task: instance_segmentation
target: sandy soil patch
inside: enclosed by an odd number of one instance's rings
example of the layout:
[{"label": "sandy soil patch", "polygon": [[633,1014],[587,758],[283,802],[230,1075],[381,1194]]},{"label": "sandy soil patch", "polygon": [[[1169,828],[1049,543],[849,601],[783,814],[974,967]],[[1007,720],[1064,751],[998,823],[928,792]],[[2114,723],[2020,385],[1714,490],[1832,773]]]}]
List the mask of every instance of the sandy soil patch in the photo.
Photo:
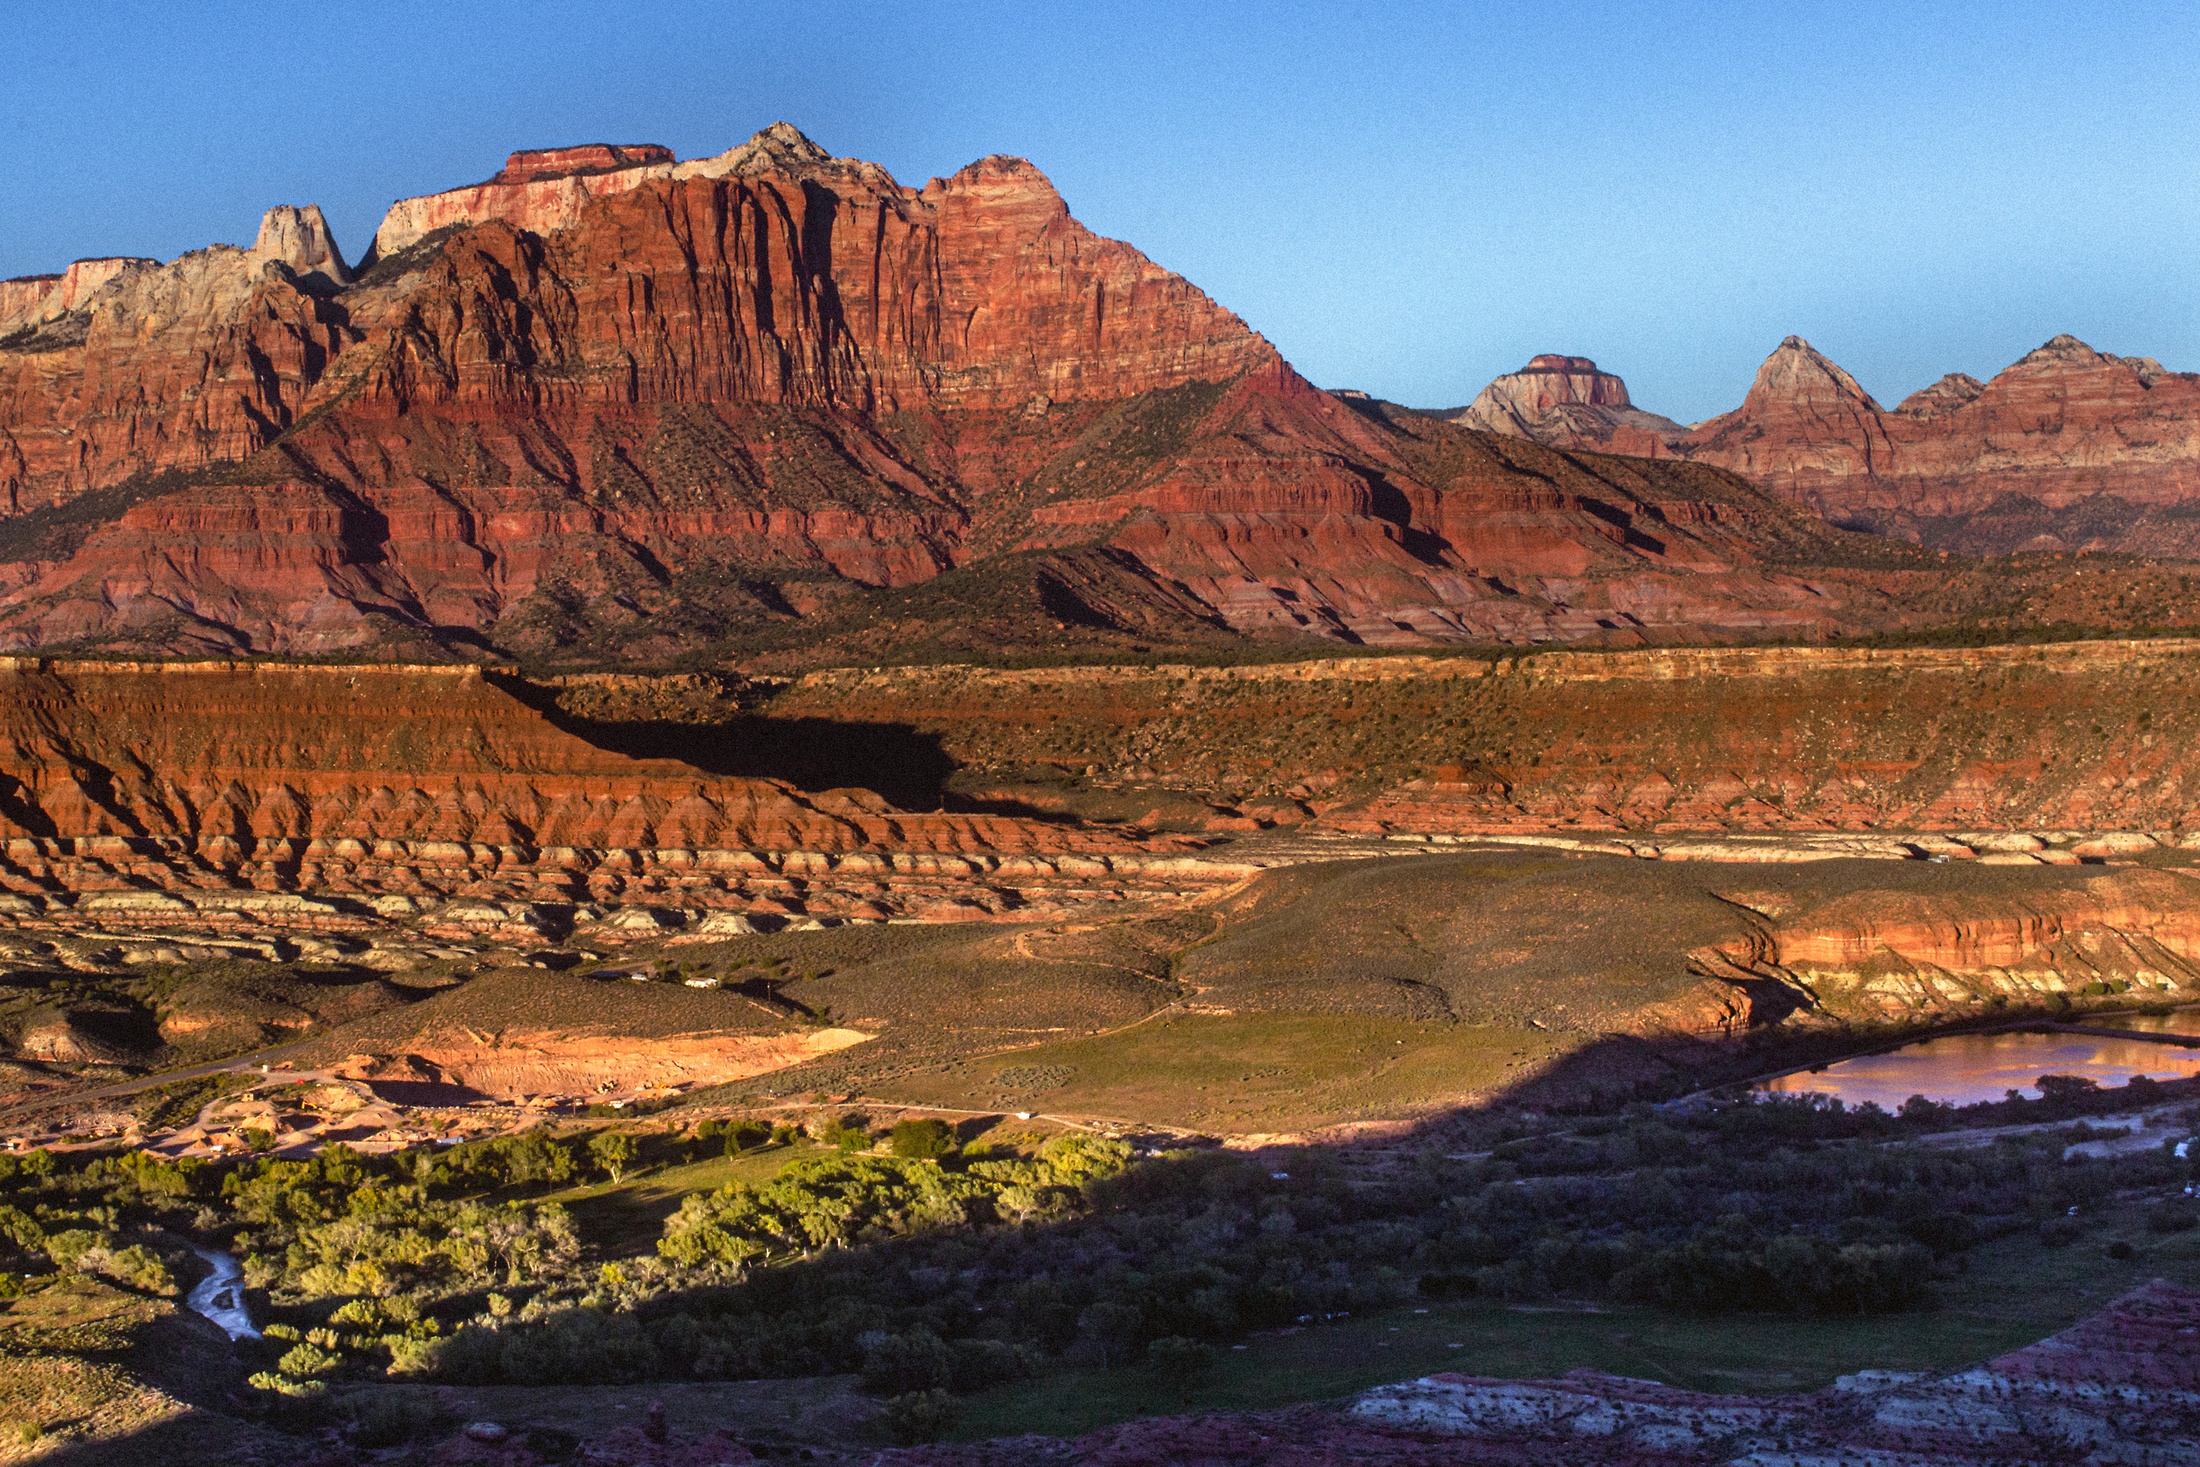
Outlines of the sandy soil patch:
[{"label": "sandy soil patch", "polygon": [[775,1035],[696,1034],[647,1039],[548,1032],[507,1032],[498,1036],[427,1035],[400,1056],[354,1056],[339,1069],[343,1075],[367,1081],[429,1081],[456,1085],[502,1101],[545,1095],[620,1095],[721,1084],[775,1071],[867,1041],[874,1036],[854,1029],[831,1028]]}]

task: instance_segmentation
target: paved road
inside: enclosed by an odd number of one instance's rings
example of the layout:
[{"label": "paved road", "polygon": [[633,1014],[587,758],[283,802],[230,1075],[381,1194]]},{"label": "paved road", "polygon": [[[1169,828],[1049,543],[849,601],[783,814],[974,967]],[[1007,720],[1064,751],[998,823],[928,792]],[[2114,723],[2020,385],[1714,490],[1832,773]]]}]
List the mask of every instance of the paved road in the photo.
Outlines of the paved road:
[{"label": "paved road", "polygon": [[230,1058],[83,1090],[60,1091],[32,1098],[0,1108],[0,1119],[12,1119],[56,1106],[125,1096],[171,1084],[203,1078],[218,1074],[256,1069],[264,1064],[271,1066],[306,1050],[317,1041],[308,1039],[266,1048]]}]

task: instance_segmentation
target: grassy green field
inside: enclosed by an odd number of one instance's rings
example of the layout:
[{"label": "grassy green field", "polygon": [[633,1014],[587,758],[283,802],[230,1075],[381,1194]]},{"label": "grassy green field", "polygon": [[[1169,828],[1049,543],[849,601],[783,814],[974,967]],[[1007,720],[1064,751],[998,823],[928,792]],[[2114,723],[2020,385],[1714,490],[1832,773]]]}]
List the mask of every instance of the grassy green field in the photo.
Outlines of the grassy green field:
[{"label": "grassy green field", "polygon": [[829,1154],[825,1149],[808,1145],[776,1146],[645,1171],[616,1185],[606,1180],[553,1193],[548,1199],[564,1203],[591,1242],[610,1255],[649,1251],[660,1235],[663,1223],[689,1194],[713,1191],[732,1182],[766,1182],[798,1157]]},{"label": "grassy green field", "polygon": [[[2030,1232],[1985,1245],[1970,1254],[1970,1271],[1939,1286],[1937,1308],[1919,1313],[1817,1318],[1780,1315],[1696,1315],[1646,1308],[1587,1310],[1515,1307],[1474,1301],[1439,1303],[1254,1337],[1241,1348],[1220,1350],[1211,1373],[1188,1390],[1139,1366],[1058,1373],[969,1397],[953,1435],[961,1441],[1024,1433],[1073,1435],[1126,1419],[1194,1410],[1261,1409],[1345,1396],[1374,1386],[1443,1371],[1521,1379],[1554,1377],[1579,1367],[1705,1391],[1763,1394],[1818,1390],[1840,1375],[1863,1369],[1946,1369],[2021,1348],[2090,1314],[2123,1292],[2156,1276],[2200,1287],[2200,1231],[2161,1237],[2147,1232],[2135,1209],[2103,1220],[2078,1244],[2049,1250]],[[2134,1258],[2113,1260],[2105,1248],[2118,1238],[2133,1245]]]},{"label": "grassy green field", "polygon": [[137,1295],[83,1275],[39,1280],[18,1297],[0,1304],[0,1463],[57,1457],[87,1467],[124,1467],[137,1462],[212,1463],[238,1460],[240,1444],[259,1440],[256,1430],[207,1408],[235,1386],[234,1372],[210,1327],[181,1314],[179,1303]]},{"label": "grassy green field", "polygon": [[1243,1132],[1286,1132],[1367,1116],[1407,1113],[1487,1092],[1561,1050],[1564,1037],[1526,1028],[1413,1022],[1351,1015],[1269,1014],[1230,1015],[1169,1015],[1105,1035],[1039,1045],[882,1082],[875,1091],[881,1100],[973,1110],[1021,1110]]}]

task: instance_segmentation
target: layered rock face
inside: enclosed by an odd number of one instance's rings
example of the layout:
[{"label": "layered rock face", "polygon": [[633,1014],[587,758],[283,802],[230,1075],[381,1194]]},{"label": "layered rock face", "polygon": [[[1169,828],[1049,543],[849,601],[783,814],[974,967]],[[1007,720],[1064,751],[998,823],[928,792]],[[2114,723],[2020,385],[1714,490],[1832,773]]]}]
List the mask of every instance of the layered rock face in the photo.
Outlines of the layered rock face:
[{"label": "layered rock face", "polygon": [[[99,920],[217,931],[239,920],[241,892],[474,899],[485,911],[452,923],[524,928],[549,922],[540,904],[654,904],[688,912],[649,930],[700,919],[700,913],[968,916],[1057,905],[1128,889],[1161,891],[1214,879],[1174,855],[1186,842],[996,816],[903,813],[864,789],[805,794],[779,779],[718,776],[673,760],[632,758],[572,736],[473,668],[312,668],[232,664],[160,667],[16,662],[0,666],[0,888],[0,915],[37,919],[51,907]],[[301,910],[306,927],[344,929],[361,921],[327,906]]]},{"label": "layered rock face", "polygon": [[1874,888],[1803,906],[1776,886],[1738,883],[1726,898],[1752,915],[1745,935],[1696,954],[1701,971],[1747,993],[1764,979],[1799,1009],[1795,1017],[1866,1026],[1898,1026],[1924,1018],[1981,1017],[2012,1004],[2016,1013],[2049,1008],[2057,995],[2106,989],[2177,998],[2200,989],[2200,907],[2189,872],[2128,870],[2061,883],[1973,884],[1963,892]]},{"label": "layered rock face", "polygon": [[1520,371],[1495,378],[1468,407],[1441,416],[1468,427],[1555,444],[1593,446],[1601,451],[1655,456],[1665,438],[1685,432],[1680,423],[1633,407],[1622,378],[1599,370],[1591,358],[1545,354],[1536,356]]},{"label": "layered rock face", "polygon": [[[1828,529],[1736,477],[1697,467],[1564,454],[1314,390],[1237,318],[1127,245],[1093,236],[1028,162],[993,157],[915,190],[779,125],[721,156],[676,164],[648,147],[602,146],[516,155],[495,181],[396,205],[352,284],[316,211],[271,214],[258,246],[126,269],[85,303],[0,351],[0,505],[21,519],[0,533],[0,646],[167,652],[363,650],[430,657],[477,649],[646,662],[684,651],[801,646],[859,660],[921,644],[1024,652],[1309,635],[1360,643],[1805,637],[1907,624],[1912,598],[1882,574],[1931,562]],[[1617,382],[1569,360],[1537,367],[1558,410],[1625,414]],[[880,596],[963,572],[938,593]]]},{"label": "layered rock face", "polygon": [[74,261],[65,272],[0,281],[0,339],[36,329],[84,307],[98,290],[128,270],[156,267],[159,261],[133,257],[117,257]]},{"label": "layered rock face", "polygon": [[671,150],[656,144],[622,145],[592,144],[573,147],[515,151],[491,181],[499,184],[524,183],[588,173],[602,173],[657,164],[671,164],[676,161]]},{"label": "layered rock face", "polygon": [[537,232],[568,227],[588,200],[628,190],[667,173],[674,159],[669,150],[656,145],[599,145],[513,152],[502,169],[485,183],[395,202],[385,217],[370,249],[370,261],[395,255],[436,231],[498,217]]},{"label": "layered rock face", "polygon": [[2019,539],[2003,534],[2004,548],[2102,548],[2189,556],[2196,549],[2162,512],[2200,497],[2200,376],[2167,372],[2151,359],[2105,355],[2068,336],[2057,337],[1984,383],[1953,374],[1885,411],[1846,374],[1794,337],[1768,360],[1740,409],[1700,425],[1673,445],[1679,454],[1734,468],[1833,519],[1862,521],[1980,548],[1995,537],[1933,522],[1964,519],[2006,522],[2027,512],[2061,518],[2067,531],[2085,509],[2123,522],[2075,537],[2049,529]]},{"label": "layered rock face", "polygon": [[1646,854],[1689,854],[1687,834],[1715,832],[2027,832],[1946,852],[2031,861],[2101,858],[2068,832],[2157,832],[2173,847],[2200,828],[2200,647],[2164,641],[1981,649],[1677,649],[1627,652],[1547,652],[1507,659],[1394,657],[1249,667],[990,670],[950,667],[810,673],[768,703],[769,716],[903,725],[940,740],[964,790],[1143,812],[1184,794],[1266,821],[1393,837],[1573,832],[1588,842],[1629,834]]},{"label": "layered rock face", "polygon": [[[1536,371],[1497,379],[1470,410],[1476,425],[1558,446],[1682,458],[1726,468],[1830,520],[1966,554],[2099,550],[2181,559],[2200,557],[2200,537],[2188,509],[2200,494],[2200,375],[2168,372],[2152,359],[2109,356],[2067,335],[2056,337],[1988,381],[1952,373],[1887,410],[1846,372],[1799,337],[1789,337],[1766,359],[1741,407],[1688,429],[1673,425],[1641,435],[1624,430],[1611,408],[1592,401],[1577,407],[1556,397],[1578,378],[1550,369],[1531,380],[1552,385],[1554,407],[1516,385]],[[1498,403],[1518,397],[1524,406],[1508,413]]]},{"label": "layered rock face", "polygon": [[349,338],[329,293],[351,277],[317,206],[269,210],[251,249],[219,244],[164,265],[138,260],[83,261],[24,309],[0,343],[0,509],[16,515],[154,471],[199,468],[240,459],[288,428],[303,401]]},{"label": "layered rock face", "polygon": [[265,214],[250,255],[257,260],[282,262],[294,275],[318,280],[327,287],[348,284],[353,277],[317,204],[303,207],[279,206]]}]

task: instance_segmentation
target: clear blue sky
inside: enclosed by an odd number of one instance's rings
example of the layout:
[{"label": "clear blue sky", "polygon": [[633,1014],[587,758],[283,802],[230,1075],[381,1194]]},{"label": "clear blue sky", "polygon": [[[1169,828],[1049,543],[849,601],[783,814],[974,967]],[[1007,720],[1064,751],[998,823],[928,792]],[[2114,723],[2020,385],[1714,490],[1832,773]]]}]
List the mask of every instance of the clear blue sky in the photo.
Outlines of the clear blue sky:
[{"label": "clear blue sky", "polygon": [[2079,3],[1618,4],[1150,5],[367,3],[348,7],[0,0],[0,276],[45,271],[90,253],[173,255],[212,241],[246,242],[267,204],[318,201],[355,257],[391,199],[485,178],[511,148],[597,140],[664,142],[684,157],[717,152],[779,117],[914,184],[994,151],[1027,155],[1055,180],[1079,218],[1184,273],[1271,338],[1312,379],[1426,406],[1455,404],[1538,350],[1587,354],[1626,376],[1642,404],[1689,420],[1731,407],[1782,335],[1803,333],[1889,403],[1950,369],[1987,376],[2056,332],[2200,370],[2200,6]]}]

